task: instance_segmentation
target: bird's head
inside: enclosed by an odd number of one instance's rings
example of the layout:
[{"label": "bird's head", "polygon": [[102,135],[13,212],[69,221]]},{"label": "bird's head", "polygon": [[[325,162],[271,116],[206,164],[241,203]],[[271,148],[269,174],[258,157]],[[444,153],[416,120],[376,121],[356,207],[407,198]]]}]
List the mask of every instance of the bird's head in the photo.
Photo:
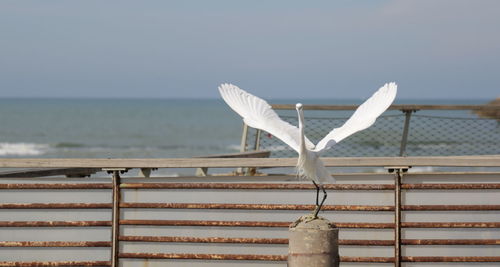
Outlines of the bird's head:
[{"label": "bird's head", "polygon": [[296,109],[298,110],[302,110],[303,106],[301,103],[297,103],[296,105]]}]

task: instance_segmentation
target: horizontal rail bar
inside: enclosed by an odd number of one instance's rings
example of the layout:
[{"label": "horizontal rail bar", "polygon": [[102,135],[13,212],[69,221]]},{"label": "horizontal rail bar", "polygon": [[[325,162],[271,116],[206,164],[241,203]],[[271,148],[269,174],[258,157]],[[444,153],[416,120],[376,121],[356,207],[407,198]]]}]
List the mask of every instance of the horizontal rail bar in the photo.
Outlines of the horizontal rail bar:
[{"label": "horizontal rail bar", "polygon": [[500,245],[500,239],[404,239],[400,242],[404,245]]},{"label": "horizontal rail bar", "polygon": [[[249,260],[272,261],[287,261],[287,255],[256,255],[234,254],[178,254],[156,253],[120,253],[120,258],[160,259],[187,259],[210,260]],[[500,257],[496,256],[481,256],[459,257],[429,256],[402,256],[402,262],[500,262]],[[42,266],[110,266],[112,263],[105,261],[65,261],[63,262],[0,262],[0,266],[19,266],[23,267]],[[340,262],[359,262],[382,263],[389,263],[394,262],[394,257],[354,257],[340,256]]]},{"label": "horizontal rail bar", "polygon": [[[315,205],[273,204],[237,204],[215,203],[121,203],[120,208],[141,208],[154,209],[158,208],[167,209],[230,209],[253,210],[314,210]],[[373,206],[351,205],[324,205],[321,210],[328,211],[394,211],[394,206]],[[0,203],[0,208],[2,207]]]},{"label": "horizontal rail bar", "polygon": [[0,227],[96,227],[111,226],[111,221],[0,221]]},{"label": "horizontal rail bar", "polygon": [[[230,209],[253,210],[310,210],[315,208],[315,205],[280,204],[239,204],[217,203],[132,203],[128,202],[119,204],[121,208],[170,209]],[[402,205],[400,210],[407,211],[493,211],[500,210],[500,205]],[[328,211],[394,211],[394,206],[379,206],[357,205],[324,205],[321,210]],[[3,204],[6,205],[16,205],[14,204]],[[0,208],[3,208],[2,204],[0,204]],[[22,206],[27,204],[18,204]],[[104,206],[106,204],[100,204]]]},{"label": "horizontal rail bar", "polygon": [[[391,106],[387,109],[394,110],[500,110],[500,106],[496,105],[420,105],[396,104]],[[354,110],[358,108],[358,105],[303,105],[303,108],[307,110]],[[295,110],[296,106],[293,104],[272,104],[273,109],[282,110]]]},{"label": "horizontal rail bar", "polygon": [[496,256],[477,256],[457,257],[435,256],[403,256],[402,259],[403,262],[500,262],[500,257]]},{"label": "horizontal rail bar", "polygon": [[[183,220],[121,220],[119,224],[126,225],[146,225],[169,226],[211,226],[234,227],[288,227],[292,222],[260,221],[215,221]],[[407,228],[500,228],[500,222],[402,222],[400,227]],[[336,222],[331,225],[338,228],[364,228],[385,229],[394,227],[394,223],[362,223],[340,222]]]},{"label": "horizontal rail bar", "polygon": [[403,222],[402,221],[401,226],[405,228],[500,228],[500,222]]},{"label": "horizontal rail bar", "polygon": [[121,220],[120,223],[122,225],[132,225],[155,226],[202,226],[235,227],[279,227],[284,228],[289,226],[292,222],[276,222],[254,221],[210,221],[188,220]]},{"label": "horizontal rail bar", "polygon": [[[258,261],[287,261],[287,255],[266,255],[258,254],[254,255],[244,254],[184,254],[162,253],[120,253],[119,256],[121,258],[130,258],[153,259],[187,259],[210,260],[240,260],[251,261],[249,260]],[[394,257],[349,257],[341,256],[340,259],[341,262],[362,262],[381,263],[385,263],[394,262]]]},{"label": "horizontal rail bar", "polygon": [[356,228],[375,229],[385,229],[394,228],[394,223],[359,223],[341,222],[337,222],[335,223],[331,223],[332,226],[338,228]]},{"label": "horizontal rail bar", "polygon": [[112,208],[112,203],[4,203],[0,203],[0,209],[108,209]]},{"label": "horizontal rail bar", "polygon": [[68,266],[111,266],[111,262],[107,261],[61,261],[59,262],[0,262],[0,267],[8,267],[6,266],[13,267],[11,266],[20,267],[45,267]]},{"label": "horizontal rail bar", "polygon": [[57,189],[112,189],[112,183],[84,183],[86,184],[80,183],[74,183],[50,184],[40,183],[34,184],[36,183],[22,184],[0,184],[0,189]]},{"label": "horizontal rail bar", "polygon": [[401,189],[412,190],[420,189],[426,190],[424,189],[443,190],[458,190],[481,189],[500,189],[500,183],[481,183],[483,184],[475,183],[470,183],[466,184],[403,184],[401,185]]},{"label": "horizontal rail bar", "polygon": [[[189,243],[226,243],[249,244],[288,244],[288,238],[240,238],[218,237],[198,237],[176,236],[120,236],[120,241],[135,242],[166,242]],[[356,246],[392,246],[395,242],[391,240],[339,240],[339,245]]]},{"label": "horizontal rail bar", "polygon": [[0,247],[111,247],[111,242],[109,241],[0,241]]},{"label": "horizontal rail bar", "polygon": [[360,257],[344,256],[340,256],[340,262],[357,262],[376,263],[390,263],[394,262],[394,257]]},{"label": "horizontal rail bar", "polygon": [[273,255],[233,254],[187,254],[159,253],[120,253],[118,258],[129,258],[152,259],[186,259],[209,260],[235,260],[258,261],[284,261],[287,259],[287,255]]},{"label": "horizontal rail bar", "polygon": [[[134,225],[157,226],[190,226],[235,227],[274,227],[285,228],[289,227],[292,222],[261,221],[210,221],[188,220],[121,220],[120,223],[122,225]],[[334,223],[333,226],[340,228],[367,228],[382,229],[391,228],[395,227],[393,223]]]},{"label": "horizontal rail bar", "polygon": [[[305,190],[316,189],[312,184],[290,184],[280,183],[282,184],[270,183],[123,183],[119,186],[125,189],[252,189],[289,190],[298,189]],[[0,189],[11,189],[13,190],[26,189],[111,189],[113,185],[106,183],[91,183],[89,184],[0,184]],[[442,190],[483,189],[500,189],[500,183],[485,183],[481,184],[471,183],[469,184],[402,184],[400,188],[410,190],[424,189]],[[333,190],[393,190],[395,185],[387,184],[326,184],[324,189]]]},{"label": "horizontal rail bar", "polygon": [[343,239],[337,241],[339,245],[350,246],[393,246],[395,241],[391,240],[345,240],[341,240]]},{"label": "horizontal rail bar", "polygon": [[[295,167],[297,162],[297,158],[214,158],[184,158],[124,159],[82,158],[78,159],[58,158],[2,158],[0,161],[0,168],[83,168],[195,168],[208,167],[212,168],[263,167]],[[477,167],[500,167],[500,155],[488,155],[486,156],[452,156],[386,157],[333,157],[323,158],[325,165],[333,167],[373,167],[396,166],[410,166]]]},{"label": "horizontal rail bar", "polygon": [[[314,190],[315,188],[312,183],[310,184],[298,184],[276,183],[122,183],[119,187],[126,189],[233,189],[237,190],[244,189],[271,190]],[[395,185],[388,184],[325,184],[324,187],[329,190],[393,190]]]},{"label": "horizontal rail bar", "polygon": [[121,241],[136,242],[164,242],[187,243],[232,243],[255,244],[288,244],[288,238],[240,238],[218,237],[199,237],[177,236],[120,236],[119,239]]},{"label": "horizontal rail bar", "polygon": [[402,205],[400,210],[407,211],[495,211],[500,210],[500,205]]}]

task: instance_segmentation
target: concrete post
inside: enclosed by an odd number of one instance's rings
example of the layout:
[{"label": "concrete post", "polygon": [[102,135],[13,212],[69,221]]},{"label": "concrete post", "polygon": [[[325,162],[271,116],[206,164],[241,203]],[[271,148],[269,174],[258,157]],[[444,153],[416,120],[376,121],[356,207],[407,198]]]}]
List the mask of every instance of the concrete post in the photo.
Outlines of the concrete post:
[{"label": "concrete post", "polygon": [[338,229],[331,226],[329,221],[320,217],[313,219],[311,214],[300,218],[289,227],[289,242],[288,267],[339,267],[338,242]]}]

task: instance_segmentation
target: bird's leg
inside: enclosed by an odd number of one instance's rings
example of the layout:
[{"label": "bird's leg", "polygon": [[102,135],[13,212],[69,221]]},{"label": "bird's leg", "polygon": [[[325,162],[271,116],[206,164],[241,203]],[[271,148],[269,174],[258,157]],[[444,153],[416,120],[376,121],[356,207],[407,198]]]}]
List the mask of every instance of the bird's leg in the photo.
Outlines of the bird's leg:
[{"label": "bird's leg", "polygon": [[318,193],[319,191],[319,187],[322,189],[323,193],[323,198],[320,204],[316,206],[316,210],[315,208],[313,217],[316,218],[317,218],[317,216],[327,197],[327,193],[323,185],[321,185],[318,187]]},{"label": "bird's leg", "polygon": [[320,205],[319,204],[319,192],[320,188],[315,181],[312,181],[314,185],[316,188],[316,206]]}]

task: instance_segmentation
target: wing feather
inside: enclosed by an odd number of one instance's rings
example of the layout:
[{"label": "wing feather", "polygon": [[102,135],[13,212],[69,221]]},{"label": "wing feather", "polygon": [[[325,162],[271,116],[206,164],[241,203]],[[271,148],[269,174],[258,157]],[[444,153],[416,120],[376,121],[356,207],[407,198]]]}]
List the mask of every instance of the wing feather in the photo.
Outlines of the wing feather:
[{"label": "wing feather", "polygon": [[331,147],[345,138],[357,132],[365,129],[371,126],[380,115],[391,105],[395,98],[397,91],[397,84],[393,82],[391,83],[387,83],[373,94],[370,98],[357,108],[353,115],[340,127],[334,129],[321,140],[320,140],[313,151],[321,152]]},{"label": "wing feather", "polygon": [[[237,113],[241,116],[246,124],[251,127],[263,130],[278,138],[298,152],[299,151],[300,137],[300,132],[298,128],[282,120],[266,101],[255,96],[231,84],[223,84],[219,87],[219,91],[224,101]],[[306,146],[311,150],[314,146],[311,141],[305,137]]]}]

